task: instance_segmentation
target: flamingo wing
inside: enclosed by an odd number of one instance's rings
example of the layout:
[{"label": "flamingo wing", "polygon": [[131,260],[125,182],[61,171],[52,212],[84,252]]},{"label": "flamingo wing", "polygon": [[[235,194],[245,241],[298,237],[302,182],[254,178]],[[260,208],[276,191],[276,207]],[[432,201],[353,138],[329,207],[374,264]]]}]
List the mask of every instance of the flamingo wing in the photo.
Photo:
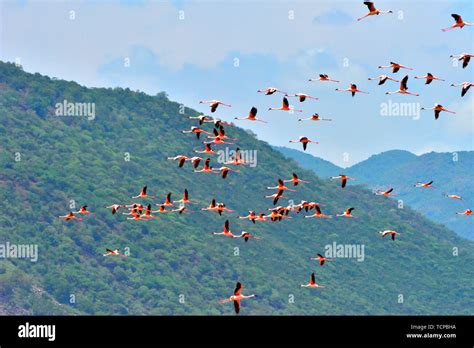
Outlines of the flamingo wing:
[{"label": "flamingo wing", "polygon": [[365,1],[364,3],[368,8],[370,12],[375,11],[375,7],[373,2]]},{"label": "flamingo wing", "polygon": [[236,296],[240,295],[242,289],[242,285],[241,282],[238,282],[237,281],[236,286],[234,290],[234,295]]},{"label": "flamingo wing", "polygon": [[312,272],[310,279],[310,284],[312,285],[316,284],[315,278],[315,274],[313,273]]}]

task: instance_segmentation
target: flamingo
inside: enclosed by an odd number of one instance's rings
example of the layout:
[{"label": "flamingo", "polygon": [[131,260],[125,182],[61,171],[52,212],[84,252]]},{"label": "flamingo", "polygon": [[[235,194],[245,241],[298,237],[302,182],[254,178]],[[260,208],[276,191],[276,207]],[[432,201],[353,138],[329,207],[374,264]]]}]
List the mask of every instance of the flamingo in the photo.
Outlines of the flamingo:
[{"label": "flamingo", "polygon": [[193,170],[194,173],[217,173],[215,172],[214,172],[212,167],[210,165],[210,160],[209,158],[205,160],[203,168],[200,170]]},{"label": "flamingo", "polygon": [[227,176],[229,172],[234,172],[238,173],[240,172],[229,167],[223,166],[222,167],[213,169],[217,173],[221,172],[220,173],[222,178],[225,179]]},{"label": "flamingo", "polygon": [[199,120],[199,125],[201,125],[205,122],[212,122],[212,118],[207,117],[209,116],[203,115],[200,115],[196,116],[190,116],[187,118],[191,119],[195,119]]},{"label": "flamingo", "polygon": [[197,139],[200,139],[200,134],[202,133],[209,134],[213,134],[211,133],[206,131],[198,127],[194,126],[192,126],[190,130],[184,130],[180,132],[187,134],[185,133],[192,133],[196,134]]},{"label": "flamingo", "polygon": [[96,214],[93,212],[91,212],[87,210],[87,205],[83,206],[81,206],[79,211],[73,213],[84,215]]},{"label": "flamingo", "polygon": [[386,11],[383,11],[376,8],[373,2],[367,1],[366,0],[363,4],[367,6],[369,10],[369,12],[365,15],[357,19],[357,21],[360,21],[365,18],[369,16],[377,15],[382,14],[387,14],[392,13],[394,12],[390,10]]},{"label": "flamingo", "polygon": [[283,191],[278,191],[277,193],[270,195],[264,197],[267,198],[273,198],[273,205],[275,205],[281,197],[282,198],[287,198],[282,195],[283,193]]},{"label": "flamingo", "polygon": [[160,213],[160,214],[164,213],[168,213],[172,212],[170,210],[166,210],[164,205],[163,204],[159,204],[159,210],[153,211],[150,212],[153,213]]},{"label": "flamingo", "polygon": [[303,93],[294,93],[296,94],[291,94],[293,95],[286,94],[287,97],[296,97],[298,98],[300,102],[304,102],[306,99],[310,99],[319,100],[319,98],[313,97],[307,94]]},{"label": "flamingo", "polygon": [[248,242],[249,239],[252,238],[256,240],[260,240],[261,238],[253,235],[248,232],[244,231],[242,231],[240,236],[236,237],[237,238],[243,238],[245,242]]},{"label": "flamingo", "polygon": [[157,219],[158,217],[150,215],[152,214],[151,205],[152,204],[148,204],[147,209],[146,209],[144,214],[141,215],[141,218],[146,219]]},{"label": "flamingo", "polygon": [[258,93],[265,93],[265,95],[271,95],[277,92],[281,93],[286,94],[286,92],[281,91],[277,88],[273,87],[269,87],[261,90],[257,90]]},{"label": "flamingo", "polygon": [[344,214],[338,214],[335,216],[342,217],[352,218],[356,218],[358,217],[354,216],[351,214],[354,209],[355,208],[350,208],[346,209],[343,213]]},{"label": "flamingo", "polygon": [[195,153],[199,153],[203,154],[212,155],[218,154],[218,152],[212,150],[211,145],[212,144],[205,144],[205,149],[203,150],[194,150]]},{"label": "flamingo", "polygon": [[187,204],[191,203],[190,199],[189,198],[189,194],[187,189],[185,189],[183,193],[183,198],[180,200],[174,201],[177,203]]},{"label": "flamingo", "polygon": [[463,212],[459,212],[455,214],[460,215],[464,215],[468,216],[473,215],[473,211],[471,209],[467,209]]},{"label": "flamingo", "polygon": [[444,32],[446,32],[452,29],[458,28],[458,26],[461,30],[464,26],[470,26],[474,25],[474,23],[470,23],[466,22],[463,21],[461,16],[457,14],[451,14],[455,22],[456,23],[447,28],[441,29]]},{"label": "flamingo", "polygon": [[448,198],[454,199],[463,200],[463,198],[461,196],[453,194],[445,194],[444,196]]},{"label": "flamingo", "polygon": [[120,208],[124,208],[128,207],[126,205],[115,204],[105,207],[108,209],[112,209],[112,214],[114,215]]},{"label": "flamingo", "polygon": [[268,209],[272,211],[271,212],[267,217],[271,219],[270,220],[274,222],[276,221],[280,221],[285,218],[292,218],[288,216],[286,216],[282,214],[277,210],[280,210],[276,208],[274,209]]},{"label": "flamingo", "polygon": [[76,217],[72,211],[70,213],[64,216],[59,216],[59,218],[61,218],[65,220],[65,221],[74,220],[82,220],[82,218],[78,217]]},{"label": "flamingo", "polygon": [[[330,218],[333,216],[329,215],[322,214],[321,210],[319,206],[314,206],[315,210],[316,210],[314,214],[313,215],[305,216],[305,218]],[[305,210],[308,211],[308,209],[310,209],[308,205],[307,207],[309,208]]]},{"label": "flamingo", "polygon": [[287,111],[302,112],[302,110],[295,109],[290,107],[289,104],[287,97],[284,97],[283,99],[282,106],[278,108],[270,108],[267,110],[278,110]]},{"label": "flamingo", "polygon": [[214,127],[218,128],[219,127],[224,125],[227,126],[233,126],[233,124],[229,123],[217,118],[215,118],[208,121],[203,121],[206,122],[210,122],[214,123]]},{"label": "flamingo", "polygon": [[387,230],[383,231],[379,231],[379,232],[383,238],[384,237],[387,235],[390,235],[391,239],[394,240],[396,235],[400,235],[401,234],[395,231],[390,230]]},{"label": "flamingo", "polygon": [[455,114],[455,112],[446,109],[440,104],[436,103],[433,108],[426,108],[422,107],[421,110],[434,110],[435,120],[436,120],[439,118],[441,110],[449,113]]},{"label": "flamingo", "polygon": [[417,96],[420,94],[408,92],[407,82],[408,80],[408,75],[407,75],[401,80],[399,90],[392,92],[386,92],[385,94],[389,95],[392,94],[398,94],[396,93],[403,94],[407,94]]},{"label": "flamingo", "polygon": [[173,160],[178,161],[178,165],[180,168],[184,166],[185,161],[189,159],[187,156],[182,155],[178,155],[173,157],[169,157],[166,159],[171,160]]},{"label": "flamingo", "polygon": [[347,180],[355,180],[355,179],[346,175],[342,174],[330,178],[333,179],[341,179],[341,187],[344,188],[346,186]]},{"label": "flamingo", "polygon": [[141,221],[146,220],[143,217],[143,215],[141,215],[137,213],[135,214],[131,214],[134,216],[130,218],[127,218],[127,220],[143,220]]},{"label": "flamingo", "polygon": [[111,250],[111,249],[106,248],[106,253],[102,255],[105,257],[108,256],[116,256],[127,257],[126,255],[122,254],[119,253],[120,249]]},{"label": "flamingo", "polygon": [[333,259],[327,258],[322,255],[318,253],[317,256],[318,257],[311,257],[310,260],[314,260],[318,261],[320,266],[323,266],[326,260],[327,261],[333,261]]},{"label": "flamingo", "polygon": [[212,141],[204,142],[203,142],[205,145],[210,144],[235,144],[230,142],[226,142],[219,136],[215,136]]},{"label": "flamingo", "polygon": [[201,208],[202,211],[217,211],[221,216],[223,211],[232,212],[234,212],[234,210],[231,210],[226,208],[224,203],[216,203],[215,199],[213,198],[209,206],[204,208]]},{"label": "flamingo", "polygon": [[260,122],[267,123],[267,122],[256,118],[257,110],[257,108],[256,107],[252,107],[247,117],[243,118],[240,118],[236,117],[233,119],[240,120],[258,121]]},{"label": "flamingo", "polygon": [[231,107],[231,105],[225,103],[218,100],[210,100],[208,101],[202,101],[198,102],[201,104],[204,103],[209,104],[210,108],[211,108],[211,112],[214,113],[219,105],[223,105],[229,107]]},{"label": "flamingo", "polygon": [[413,186],[417,187],[426,188],[430,188],[434,187],[432,185],[433,181],[431,181],[426,183],[420,182],[418,182]]},{"label": "flamingo", "polygon": [[391,196],[395,196],[392,194],[393,188],[388,189],[390,190],[382,191],[378,191],[374,194],[384,196],[386,197]]},{"label": "flamingo", "polygon": [[473,58],[474,56],[473,54],[464,53],[460,53],[462,54],[454,55],[450,55],[450,58],[454,59],[452,60],[456,60],[456,59],[460,61],[462,60],[463,62],[462,67],[463,69],[467,67],[472,56]]},{"label": "flamingo", "polygon": [[266,215],[264,213],[260,213],[255,219],[255,221],[266,221]]},{"label": "flamingo", "polygon": [[296,173],[292,173],[292,178],[289,180],[283,180],[283,182],[292,182],[293,184],[293,186],[297,186],[300,183],[311,183],[308,181],[306,181],[299,179],[297,174]]},{"label": "flamingo", "polygon": [[213,232],[213,235],[220,235],[233,238],[238,238],[238,236],[234,235],[229,228],[229,220],[226,220],[224,224],[224,228],[223,232]]},{"label": "flamingo", "polygon": [[155,196],[151,196],[147,195],[146,190],[147,192],[147,186],[144,186],[141,191],[139,195],[130,197],[133,198],[155,198]]},{"label": "flamingo", "polygon": [[425,84],[429,84],[434,80],[445,81],[445,80],[435,76],[432,74],[428,72],[425,76],[416,76],[413,78],[418,79],[426,79],[426,80]]},{"label": "flamingo", "polygon": [[247,219],[251,221],[255,224],[255,221],[257,217],[256,213],[253,211],[249,211],[249,214],[246,216],[240,216],[237,218],[242,219]]},{"label": "flamingo", "polygon": [[319,144],[319,142],[313,141],[308,138],[309,137],[303,136],[299,136],[301,137],[297,140],[291,140],[288,142],[293,143],[302,143],[304,152],[306,150],[307,146],[308,143],[312,143]]},{"label": "flamingo", "polygon": [[317,78],[312,78],[307,81],[311,81],[309,82],[317,81],[325,81],[338,83],[341,81],[330,79],[330,77],[326,74],[319,74],[319,77]]},{"label": "flamingo", "polygon": [[233,156],[231,157],[231,161],[227,161],[223,163],[227,165],[229,164],[236,165],[244,165],[248,164],[246,161],[242,160],[241,155],[240,149],[238,146],[237,149],[235,151],[235,156]]},{"label": "flamingo", "polygon": [[183,205],[176,209],[173,209],[169,212],[178,212],[180,215],[184,213],[185,212],[191,212],[187,207]]},{"label": "flamingo", "polygon": [[390,65],[386,66],[378,66],[379,69],[390,68],[392,69],[392,73],[397,73],[400,69],[401,68],[408,70],[413,70],[413,69],[402,65],[394,62],[390,62]]},{"label": "flamingo", "polygon": [[462,82],[464,83],[456,84],[451,84],[451,86],[456,87],[462,86],[461,93],[461,97],[463,97],[467,92],[470,88],[474,86],[474,83],[466,82]]},{"label": "flamingo", "polygon": [[332,121],[331,119],[321,118],[320,118],[319,114],[316,113],[311,116],[311,117],[303,119],[298,119],[298,121],[308,121],[306,120],[313,121]]},{"label": "flamingo", "polygon": [[196,168],[199,166],[200,162],[202,159],[201,157],[195,156],[194,157],[188,158],[187,157],[186,161],[190,161],[195,169]]},{"label": "flamingo", "polygon": [[396,82],[401,82],[398,80],[396,80],[388,76],[384,75],[379,75],[378,77],[370,78],[367,79],[370,80],[379,80],[379,81],[378,85],[382,85],[388,80]]},{"label": "flamingo", "polygon": [[163,205],[165,207],[170,207],[174,205],[171,199],[171,197],[172,193],[170,192],[166,195],[165,202],[161,204],[154,204],[158,206]]},{"label": "flamingo", "polygon": [[274,187],[267,187],[267,189],[276,189],[280,192],[287,191],[296,192],[296,190],[290,189],[284,185],[284,181],[280,179],[278,179],[278,185]]},{"label": "flamingo", "polygon": [[257,296],[254,294],[248,295],[246,296],[242,294],[243,285],[239,282],[237,282],[234,291],[234,295],[229,297],[230,298],[219,301],[220,304],[228,303],[233,301],[236,314],[239,314],[240,310],[240,302],[241,300],[255,297]]},{"label": "flamingo", "polygon": [[356,93],[360,93],[369,94],[368,92],[362,91],[358,89],[356,84],[352,83],[351,83],[347,89],[343,89],[337,88],[336,91],[345,92],[351,92],[352,96],[353,97],[354,97]]},{"label": "flamingo", "polygon": [[301,284],[301,287],[318,288],[324,288],[325,286],[317,284],[315,280],[315,276],[314,273],[312,273],[310,278],[310,282],[307,284]]},{"label": "flamingo", "polygon": [[213,131],[214,136],[209,136],[206,138],[214,138],[218,137],[223,140],[237,140],[236,138],[232,138],[228,137],[225,133],[225,131],[222,125],[218,127],[218,129],[215,128]]}]

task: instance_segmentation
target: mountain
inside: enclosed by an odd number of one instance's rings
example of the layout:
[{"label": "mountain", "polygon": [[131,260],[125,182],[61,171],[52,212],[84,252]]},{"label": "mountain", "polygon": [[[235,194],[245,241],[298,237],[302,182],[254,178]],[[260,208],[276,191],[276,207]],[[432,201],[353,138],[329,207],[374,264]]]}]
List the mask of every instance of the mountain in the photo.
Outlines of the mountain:
[{"label": "mountain", "polygon": [[[372,156],[366,160],[344,169],[337,167],[333,168],[321,159],[297,150],[276,148],[288,157],[294,159],[303,167],[312,170],[321,177],[336,175],[340,172],[355,177],[358,183],[363,184],[372,190],[387,189],[393,187],[397,198],[435,222],[443,224],[463,237],[474,240],[474,221],[469,217],[456,215],[456,213],[474,207],[474,186],[472,182],[474,166],[474,151],[461,151],[453,153],[437,153],[433,152],[417,156],[407,151],[397,150],[388,151]],[[412,187],[417,181],[426,182],[434,181],[432,189],[425,190]],[[445,194],[455,194],[463,197],[463,201],[445,198]],[[328,169],[333,171],[328,175]]]},{"label": "mountain", "polygon": [[[37,245],[38,262],[17,258],[0,258],[0,314],[185,315],[234,315],[232,305],[221,305],[216,301],[231,295],[237,279],[244,284],[246,293],[256,293],[259,297],[243,302],[241,315],[462,314],[472,314],[474,310],[472,291],[474,245],[409,208],[398,209],[393,200],[376,197],[368,190],[352,185],[342,190],[336,182],[320,179],[311,171],[302,168],[247,132],[237,127],[226,127],[226,133],[235,139],[242,150],[255,150],[258,155],[256,166],[239,168],[239,173],[231,172],[225,180],[214,174],[193,173],[188,162],[181,168],[166,157],[190,153],[203,145],[193,135],[180,132],[197,123],[187,117],[199,113],[168,99],[165,93],[152,96],[126,89],[87,88],[74,83],[28,73],[12,64],[0,62],[0,196],[0,244]],[[320,201],[324,212],[334,215],[353,205],[357,219],[305,219],[296,214],[280,222],[252,222],[236,219],[250,210],[264,211],[271,206],[266,186],[274,185],[279,177],[288,179],[293,171],[310,183],[297,186],[297,192],[285,194],[297,202],[303,199]],[[105,207],[113,203],[162,202],[169,191],[177,200],[185,188],[189,189],[192,212],[161,214],[156,221],[129,221],[119,212],[114,215]],[[211,234],[222,230],[226,218],[234,234],[244,230],[263,238],[247,242]],[[61,116],[61,105],[82,103],[95,111],[93,116]],[[335,245],[346,250],[322,267],[308,258],[323,252]],[[199,211],[214,197],[238,213],[219,214]],[[63,221],[59,216],[86,204],[93,215],[83,217],[83,221]],[[103,257],[105,248],[119,248],[130,253],[129,257]],[[396,241],[381,238],[377,231],[390,228],[402,233]],[[307,283],[312,272],[325,289],[306,289],[299,286]],[[145,184],[154,199],[131,199]],[[211,165],[220,166],[214,155]]]}]

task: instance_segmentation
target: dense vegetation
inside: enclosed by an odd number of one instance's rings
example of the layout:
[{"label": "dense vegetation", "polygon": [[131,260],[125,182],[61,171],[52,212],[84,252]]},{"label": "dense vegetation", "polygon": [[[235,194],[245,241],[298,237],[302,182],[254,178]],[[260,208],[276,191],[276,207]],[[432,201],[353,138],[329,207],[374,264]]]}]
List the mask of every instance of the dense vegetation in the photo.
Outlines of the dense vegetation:
[{"label": "dense vegetation", "polygon": [[[311,171],[298,168],[296,162],[286,159],[270,146],[237,127],[227,127],[227,134],[236,138],[241,149],[258,150],[258,166],[242,168],[240,173],[233,173],[225,180],[216,175],[193,174],[188,163],[182,168],[165,157],[180,154],[192,155],[192,150],[203,146],[192,135],[179,132],[195,123],[186,117],[198,113],[186,107],[181,115],[179,104],[168,100],[164,92],[154,97],[125,89],[85,88],[73,82],[54,80],[38,74],[29,74],[12,64],[0,63],[0,145],[1,157],[0,192],[1,196],[0,243],[39,244],[39,258],[37,263],[19,259],[0,259],[0,313],[28,314],[233,314],[232,305],[218,305],[218,300],[231,294],[236,280],[243,281],[246,291],[258,294],[259,298],[243,303],[241,314],[337,314],[474,314],[473,280],[474,245],[408,208],[398,209],[393,200],[376,197],[368,190],[351,185],[343,190],[334,182],[319,178]],[[263,197],[279,177],[289,178],[295,167],[300,177],[311,182],[288,195],[297,202],[302,199],[320,201],[326,213],[338,213],[352,205],[359,219],[309,220],[299,216],[277,223],[265,222],[254,225],[231,214],[221,217],[214,213],[197,211],[214,197],[242,215],[249,210],[264,211],[272,204]],[[127,221],[121,214],[113,215],[105,206],[114,203],[130,203],[143,185],[148,185],[148,194],[158,196],[152,202],[161,202],[170,190],[176,200],[185,187],[189,189],[193,213],[160,215],[157,221]],[[344,244],[364,244],[365,262],[342,257],[322,268],[308,258],[334,242]],[[96,104],[96,118],[54,116],[54,106],[64,100]],[[244,229],[264,239],[248,241],[212,236],[211,232],[220,231],[226,218],[230,219],[232,232],[237,233]],[[69,211],[71,199],[79,206],[85,204],[96,214],[79,221],[66,222],[57,218]],[[105,247],[131,248],[129,258],[102,257]],[[392,227],[403,234],[394,242],[380,237],[376,231]],[[319,283],[326,285],[326,289],[301,289],[300,284],[307,283],[313,270]],[[453,256],[453,248],[458,248],[460,256]],[[75,303],[70,303],[71,294],[75,295]],[[292,294],[295,303],[288,303]]]},{"label": "dense vegetation", "polygon": [[[325,160],[291,149],[283,147],[275,147],[286,156],[295,160],[303,167],[312,170],[318,175],[325,177],[337,174],[341,172],[357,178],[357,182],[365,185],[372,190],[379,189],[395,188],[396,199],[401,199],[407,205],[413,208],[435,222],[443,224],[465,238],[474,240],[474,218],[456,215],[456,212],[461,212],[474,206],[474,187],[472,183],[474,166],[474,151],[462,151],[450,153],[437,153],[433,152],[418,156],[407,151],[397,150],[388,151],[371,157],[349,168],[343,169]],[[418,181],[427,182],[433,180],[434,189],[426,190],[415,189],[413,185]],[[462,201],[445,198],[444,194],[456,194],[463,197]]]}]

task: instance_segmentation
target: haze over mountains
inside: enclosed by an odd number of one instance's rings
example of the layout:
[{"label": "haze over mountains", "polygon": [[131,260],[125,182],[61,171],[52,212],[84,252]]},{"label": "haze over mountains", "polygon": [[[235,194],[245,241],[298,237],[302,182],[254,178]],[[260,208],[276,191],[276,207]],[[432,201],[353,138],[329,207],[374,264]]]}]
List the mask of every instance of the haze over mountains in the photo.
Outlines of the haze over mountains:
[{"label": "haze over mountains", "polygon": [[[343,190],[338,184],[301,167],[239,127],[226,127],[227,134],[235,139],[241,149],[258,151],[258,162],[255,168],[239,168],[240,173],[231,173],[225,181],[217,175],[195,174],[187,163],[182,169],[166,157],[181,154],[190,155],[203,145],[193,135],[180,132],[197,123],[187,118],[199,114],[188,107],[180,114],[180,104],[169,100],[164,93],[152,96],[125,89],[86,88],[77,84],[28,73],[12,64],[0,62],[0,157],[2,171],[0,175],[0,243],[33,244],[38,246],[38,262],[9,258],[0,259],[0,314],[157,314],[161,315],[220,314],[233,315],[233,307],[217,304],[218,300],[229,296],[237,279],[245,284],[245,290],[258,295],[257,299],[243,303],[240,315],[409,314],[474,314],[473,280],[474,245],[409,208],[398,209],[394,200],[374,196],[371,191],[351,184]],[[301,214],[277,223],[265,222],[253,224],[236,218],[252,210],[265,213],[271,205],[266,187],[275,185],[278,178],[289,179],[293,171],[310,184],[296,186],[297,192],[284,194],[296,202],[302,199],[321,202],[324,213],[334,214],[352,206],[358,219],[304,219]],[[143,203],[161,203],[169,191],[178,200],[186,187],[190,191],[192,213],[160,215],[156,221],[128,221],[120,214],[113,215],[104,207],[113,203],[134,203],[131,198],[146,184],[149,194],[158,197]],[[365,253],[362,263],[355,257],[338,258],[322,267],[308,258],[334,244],[364,247]],[[54,106],[65,101],[94,104],[95,118],[57,116]],[[244,230],[263,238],[258,241],[217,237],[210,234],[221,230],[227,218],[234,234]],[[71,209],[71,200],[95,213],[79,222],[57,219]],[[220,215],[200,211],[214,198],[238,213]],[[106,248],[130,248],[129,258],[102,257]],[[301,289],[313,271],[325,289]],[[393,228],[402,234],[396,241],[381,238],[377,231]],[[213,157],[210,164],[220,166]]]},{"label": "haze over mountains", "polygon": [[[281,147],[274,147],[286,156],[295,160],[303,167],[312,170],[322,178],[344,173],[357,179],[356,183],[366,185],[370,190],[394,188],[395,198],[403,200],[405,204],[417,210],[427,217],[434,221],[445,225],[465,238],[474,240],[474,220],[470,217],[456,215],[455,213],[470,209],[474,206],[474,187],[473,183],[474,163],[474,151],[462,151],[451,153],[437,153],[433,152],[417,156],[407,151],[399,150],[388,151],[373,156],[348,168],[341,168],[329,162],[297,150]],[[426,182],[434,180],[433,189],[421,190],[412,186],[418,181]],[[445,198],[444,194],[455,194],[463,197],[462,201]]]}]

